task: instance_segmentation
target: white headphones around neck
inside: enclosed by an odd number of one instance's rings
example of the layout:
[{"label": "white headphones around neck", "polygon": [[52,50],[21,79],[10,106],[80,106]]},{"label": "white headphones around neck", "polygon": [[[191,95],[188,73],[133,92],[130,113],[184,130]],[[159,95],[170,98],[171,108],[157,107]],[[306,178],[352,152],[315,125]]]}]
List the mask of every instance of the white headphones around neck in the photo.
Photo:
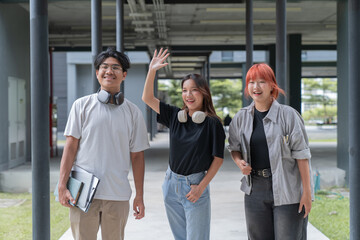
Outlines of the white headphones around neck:
[{"label": "white headphones around neck", "polygon": [[[205,119],[207,114],[201,111],[197,111],[192,114],[191,118],[193,122],[198,124],[202,123]],[[186,110],[180,110],[178,113],[178,121],[182,123],[183,123],[187,122],[187,114]]]},{"label": "white headphones around neck", "polygon": [[124,96],[122,92],[119,92],[113,95],[105,90],[99,89],[97,93],[97,97],[100,102],[106,104],[110,103],[112,97],[113,101],[113,104],[116,105],[121,105],[124,101]]}]

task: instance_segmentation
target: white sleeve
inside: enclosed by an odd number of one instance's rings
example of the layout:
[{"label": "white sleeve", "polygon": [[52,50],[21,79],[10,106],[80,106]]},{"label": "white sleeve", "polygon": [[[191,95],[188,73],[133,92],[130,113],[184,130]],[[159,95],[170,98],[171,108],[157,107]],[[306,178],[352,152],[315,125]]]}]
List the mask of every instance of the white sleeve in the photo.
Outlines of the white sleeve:
[{"label": "white sleeve", "polygon": [[75,101],[73,104],[71,109],[69,115],[65,129],[64,134],[64,136],[72,136],[78,139],[82,138],[81,137],[81,130],[82,126],[81,121],[81,116],[80,105],[78,101]]},{"label": "white sleeve", "polygon": [[132,118],[133,126],[131,134],[130,145],[130,152],[138,152],[143,151],[150,147],[149,143],[148,138],[147,130],[145,122],[141,112],[138,108],[134,108],[136,109],[133,109],[133,113]]}]

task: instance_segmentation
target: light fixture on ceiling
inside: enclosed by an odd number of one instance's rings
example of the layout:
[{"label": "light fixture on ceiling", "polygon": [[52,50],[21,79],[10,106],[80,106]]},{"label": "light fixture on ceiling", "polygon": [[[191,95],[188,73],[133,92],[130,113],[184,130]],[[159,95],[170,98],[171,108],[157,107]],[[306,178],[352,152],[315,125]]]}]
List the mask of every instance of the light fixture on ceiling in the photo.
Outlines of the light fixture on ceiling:
[{"label": "light fixture on ceiling", "polygon": [[116,20],[116,16],[102,16],[102,20]]},{"label": "light fixture on ceiling", "polygon": [[[240,8],[206,8],[206,12],[245,12],[246,10],[245,6]],[[253,7],[253,12],[276,12],[276,8],[274,7],[264,8],[266,7],[259,8],[261,7],[255,7],[254,9]],[[286,10],[288,12],[301,12],[303,8],[299,7],[287,7]]]},{"label": "light fixture on ceiling", "polygon": [[195,69],[196,68],[190,67],[178,67],[174,68],[173,66],[172,70],[175,71],[194,71]]},{"label": "light fixture on ceiling", "polygon": [[206,12],[245,12],[245,8],[206,8]]},{"label": "light fixture on ceiling", "polygon": [[148,12],[143,12],[145,13],[129,13],[129,16],[132,17],[152,17],[152,13]]},{"label": "light fixture on ceiling", "polygon": [[[246,20],[200,20],[200,24],[245,24],[246,22]],[[253,22],[255,24],[275,24],[276,22],[276,20],[272,19],[254,19]]]},{"label": "light fixture on ceiling", "polygon": [[241,40],[245,40],[246,36],[242,35],[209,35],[205,36],[199,36],[195,37],[195,40],[209,40],[218,41],[231,40],[236,41]]},{"label": "light fixture on ceiling", "polygon": [[254,19],[253,22],[255,24],[276,24],[276,20],[274,19]]},{"label": "light fixture on ceiling", "polygon": [[156,30],[152,27],[141,27],[133,29],[137,32],[152,32]]},{"label": "light fixture on ceiling", "polygon": [[326,24],[325,27],[327,29],[336,29],[336,24]]},{"label": "light fixture on ceiling", "polygon": [[200,24],[245,24],[245,20],[200,20]]},{"label": "light fixture on ceiling", "polygon": [[175,62],[201,62],[205,61],[205,58],[200,57],[184,56],[179,57],[175,56],[172,56],[172,61]]},{"label": "light fixture on ceiling", "polygon": [[131,22],[133,23],[132,24],[136,25],[137,24],[152,24],[155,22],[151,20],[135,20]]},{"label": "light fixture on ceiling", "polygon": [[[116,16],[114,15],[104,16],[103,14],[102,19],[103,20],[116,20]],[[131,18],[128,16],[124,16],[124,20],[128,20]]]},{"label": "light fixture on ceiling", "polygon": [[172,67],[202,67],[202,64],[198,62],[191,62],[193,63],[189,62],[172,62]]},{"label": "light fixture on ceiling", "polygon": [[116,7],[116,2],[115,1],[113,2],[103,1],[102,3],[102,7]]}]

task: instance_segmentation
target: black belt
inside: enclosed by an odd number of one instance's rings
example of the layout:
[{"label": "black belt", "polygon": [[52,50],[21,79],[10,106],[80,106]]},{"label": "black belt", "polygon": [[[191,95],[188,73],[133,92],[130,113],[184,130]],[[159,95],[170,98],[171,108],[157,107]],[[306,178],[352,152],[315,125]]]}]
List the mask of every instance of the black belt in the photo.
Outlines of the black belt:
[{"label": "black belt", "polygon": [[251,172],[252,175],[259,176],[267,178],[272,176],[271,169],[272,168],[268,168],[266,169],[252,169]]}]

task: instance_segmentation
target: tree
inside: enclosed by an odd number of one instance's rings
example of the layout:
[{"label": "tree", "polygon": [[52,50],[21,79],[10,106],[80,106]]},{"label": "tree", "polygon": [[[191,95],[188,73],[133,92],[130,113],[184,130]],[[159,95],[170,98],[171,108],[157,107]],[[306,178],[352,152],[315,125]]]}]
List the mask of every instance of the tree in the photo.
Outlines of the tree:
[{"label": "tree", "polygon": [[[241,86],[242,84],[240,79],[227,79],[223,80],[210,80],[210,89],[212,96],[214,107],[219,117],[223,119],[226,114],[224,114],[226,108],[228,112],[232,117],[241,108],[242,104],[241,95],[242,97],[242,90]],[[165,101],[180,108],[183,106],[182,93],[180,84],[181,80],[159,80],[159,95],[163,96],[161,100]]]},{"label": "tree", "polygon": [[162,95],[167,96],[164,98],[168,97],[166,98],[168,99],[160,99],[167,102],[180,108],[182,108],[183,104],[182,95],[181,85],[180,87],[181,81],[179,80],[175,80],[171,79],[173,80],[160,80],[159,83],[159,92],[162,92]]},{"label": "tree", "polygon": [[328,106],[334,106],[336,103],[336,97],[334,97],[337,91],[337,79],[331,78],[314,78],[316,79],[308,78],[303,78],[303,89],[304,91],[302,101],[306,103],[310,103],[316,107],[316,105],[322,105],[323,111],[315,111],[320,115],[316,117],[322,117],[325,123],[330,121],[334,117],[333,112],[329,113],[328,110]]},{"label": "tree", "polygon": [[227,109],[230,115],[234,116],[237,111],[242,107],[242,83],[241,79],[224,79],[220,80],[210,80],[210,89],[212,94],[214,105],[218,115],[223,119],[226,114],[224,114],[225,109]]}]

